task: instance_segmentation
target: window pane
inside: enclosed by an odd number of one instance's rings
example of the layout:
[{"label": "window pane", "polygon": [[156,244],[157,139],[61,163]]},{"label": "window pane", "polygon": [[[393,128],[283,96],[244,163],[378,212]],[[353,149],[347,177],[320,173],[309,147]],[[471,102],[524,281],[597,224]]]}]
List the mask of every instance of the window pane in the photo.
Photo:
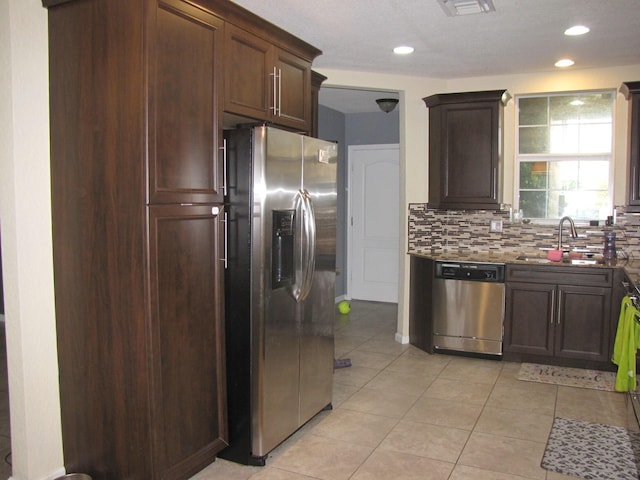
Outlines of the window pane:
[{"label": "window pane", "polygon": [[580,142],[579,153],[611,153],[612,147],[612,128],[611,124],[587,124],[581,126],[580,137]]},{"label": "window pane", "polygon": [[580,118],[582,123],[612,123],[612,111],[613,95],[610,93],[601,93],[595,94],[581,96],[580,100],[584,102],[581,108]]},{"label": "window pane", "polygon": [[579,188],[583,190],[596,190],[607,191],[609,184],[609,162],[603,161],[580,161],[579,180]]},{"label": "window pane", "polygon": [[578,161],[558,161],[556,162],[550,162],[549,171],[549,188],[553,190],[575,190],[578,186]]},{"label": "window pane", "polygon": [[519,154],[527,154],[548,153],[549,149],[548,128],[546,127],[521,127],[519,130]]},{"label": "window pane", "polygon": [[577,192],[580,196],[576,199],[577,205],[575,216],[579,218],[598,219],[602,219],[611,214],[611,210],[609,207],[609,200],[608,191],[593,191],[585,190],[581,192]]},{"label": "window pane", "polygon": [[549,100],[549,108],[550,124],[566,124],[571,123],[576,124],[579,120],[579,116],[580,106],[575,102],[576,96],[572,95],[570,96],[552,96]]},{"label": "window pane", "polygon": [[523,126],[528,125],[547,125],[547,97],[535,97],[533,98],[523,98],[519,99],[519,125]]},{"label": "window pane", "polygon": [[520,162],[520,189],[547,189],[548,169],[548,162],[538,161],[536,162]]},{"label": "window pane", "polygon": [[563,216],[568,215],[574,218],[593,219],[602,219],[609,215],[610,211],[608,207],[608,192],[586,191],[556,192],[550,192],[549,205],[549,214],[550,218],[560,218]]},{"label": "window pane", "polygon": [[549,152],[553,154],[570,153],[578,153],[579,151],[580,128],[578,124],[568,125],[552,125],[550,128],[550,147]]},{"label": "window pane", "polygon": [[524,218],[547,218],[546,207],[546,191],[521,191],[520,196],[519,206],[523,211]]},{"label": "window pane", "polygon": [[560,218],[566,215],[576,216],[573,210],[576,206],[574,202],[571,201],[571,192],[559,191],[549,191],[548,208],[547,214],[549,218]]}]

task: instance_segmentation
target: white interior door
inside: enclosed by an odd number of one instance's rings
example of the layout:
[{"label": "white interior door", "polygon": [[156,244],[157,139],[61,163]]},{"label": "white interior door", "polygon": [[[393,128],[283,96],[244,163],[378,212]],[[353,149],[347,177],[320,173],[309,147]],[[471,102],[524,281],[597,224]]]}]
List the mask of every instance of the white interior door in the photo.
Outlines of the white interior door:
[{"label": "white interior door", "polygon": [[348,258],[349,280],[348,284],[349,296],[354,299],[390,302],[398,302],[399,222],[399,144],[373,145],[349,146],[348,151],[349,173],[349,218],[348,239],[349,251]]}]

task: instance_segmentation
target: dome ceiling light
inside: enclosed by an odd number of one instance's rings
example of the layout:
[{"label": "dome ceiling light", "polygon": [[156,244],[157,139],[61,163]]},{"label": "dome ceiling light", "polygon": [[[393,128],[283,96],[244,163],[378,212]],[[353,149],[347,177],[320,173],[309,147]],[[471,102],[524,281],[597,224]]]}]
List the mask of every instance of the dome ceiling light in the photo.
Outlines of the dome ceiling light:
[{"label": "dome ceiling light", "polygon": [[479,13],[488,13],[496,10],[491,0],[437,0],[440,5],[445,12],[447,16],[455,17],[456,16],[467,15]]},{"label": "dome ceiling light", "polygon": [[376,99],[376,102],[381,110],[386,113],[388,113],[394,110],[399,101],[398,99],[392,98],[379,98],[381,99]]}]

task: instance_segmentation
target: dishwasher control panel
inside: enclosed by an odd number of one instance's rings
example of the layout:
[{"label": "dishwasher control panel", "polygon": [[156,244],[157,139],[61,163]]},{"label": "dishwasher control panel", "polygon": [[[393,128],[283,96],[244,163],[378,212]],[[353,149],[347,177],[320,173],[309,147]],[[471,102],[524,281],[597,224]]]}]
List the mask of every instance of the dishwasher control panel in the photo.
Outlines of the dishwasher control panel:
[{"label": "dishwasher control panel", "polygon": [[465,280],[502,283],[505,277],[505,264],[465,262],[455,262],[435,261],[435,278],[458,280]]}]

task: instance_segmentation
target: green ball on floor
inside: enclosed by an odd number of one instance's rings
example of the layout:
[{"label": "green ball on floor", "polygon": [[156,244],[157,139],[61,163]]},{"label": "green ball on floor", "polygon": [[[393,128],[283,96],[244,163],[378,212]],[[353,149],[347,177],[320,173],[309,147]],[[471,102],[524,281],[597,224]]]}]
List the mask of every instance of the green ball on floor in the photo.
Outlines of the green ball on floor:
[{"label": "green ball on floor", "polygon": [[350,306],[349,302],[345,301],[341,301],[338,305],[338,309],[341,314],[346,314],[350,312]]}]

